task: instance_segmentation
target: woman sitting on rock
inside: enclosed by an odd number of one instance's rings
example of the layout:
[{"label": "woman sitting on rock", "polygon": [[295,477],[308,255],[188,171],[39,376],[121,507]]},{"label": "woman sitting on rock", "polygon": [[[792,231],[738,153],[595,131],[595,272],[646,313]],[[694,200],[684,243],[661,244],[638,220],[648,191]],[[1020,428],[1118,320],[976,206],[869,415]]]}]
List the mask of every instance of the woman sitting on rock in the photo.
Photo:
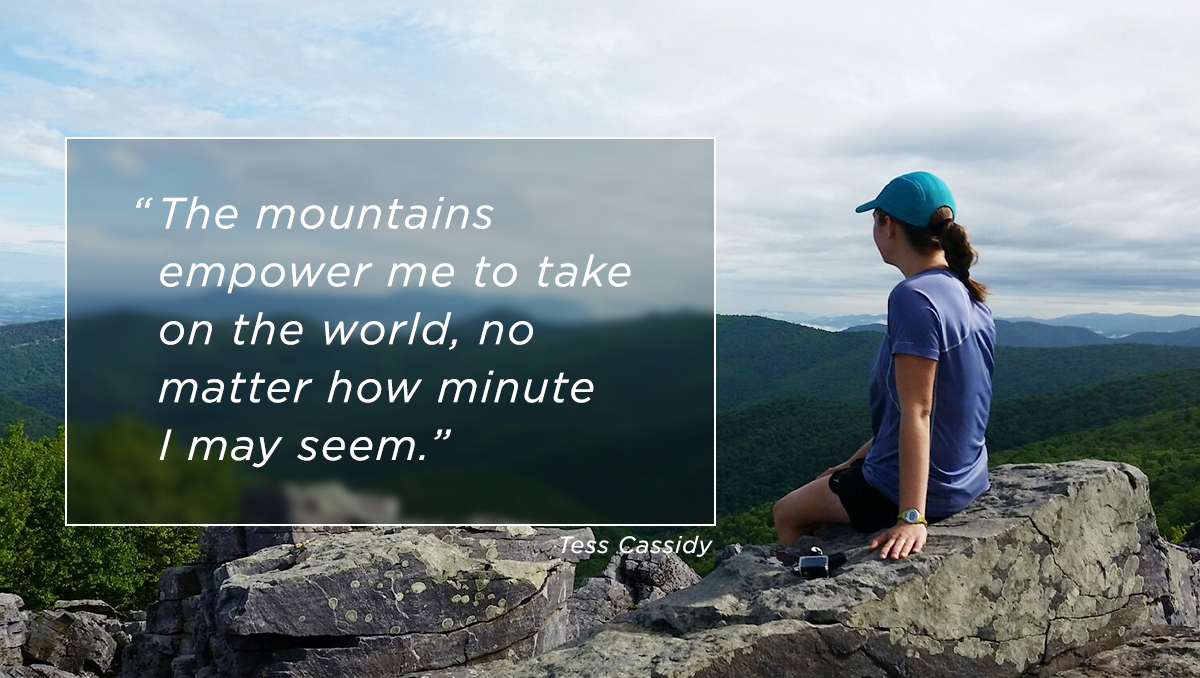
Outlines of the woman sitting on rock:
[{"label": "woman sitting on rock", "polygon": [[858,207],[855,212],[873,211],[875,243],[884,261],[898,268],[906,277],[892,289],[888,299],[887,329],[870,371],[870,407],[874,436],[847,461],[828,469],[774,504],[774,520],[780,542],[786,545],[828,523],[849,523],[859,533],[885,530],[870,541],[870,551],[880,548],[879,558],[899,559],[922,550],[927,540],[927,526],[961,511],[989,487],[985,434],[992,392],[995,328],[990,308],[983,303],[988,288],[970,277],[969,270],[977,258],[964,228],[955,222],[955,202],[949,189],[939,178],[925,171],[899,176],[886,185],[877,198]]}]

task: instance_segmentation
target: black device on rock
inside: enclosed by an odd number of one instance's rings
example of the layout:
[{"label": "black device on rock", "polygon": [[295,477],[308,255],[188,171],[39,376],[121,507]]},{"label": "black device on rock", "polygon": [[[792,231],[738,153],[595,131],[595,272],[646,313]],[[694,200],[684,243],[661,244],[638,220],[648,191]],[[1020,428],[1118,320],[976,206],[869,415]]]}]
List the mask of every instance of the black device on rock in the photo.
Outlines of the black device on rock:
[{"label": "black device on rock", "polygon": [[823,554],[822,550],[815,546],[811,548],[812,555],[804,556],[800,557],[795,567],[795,572],[806,579],[811,579],[830,576],[830,558]]}]

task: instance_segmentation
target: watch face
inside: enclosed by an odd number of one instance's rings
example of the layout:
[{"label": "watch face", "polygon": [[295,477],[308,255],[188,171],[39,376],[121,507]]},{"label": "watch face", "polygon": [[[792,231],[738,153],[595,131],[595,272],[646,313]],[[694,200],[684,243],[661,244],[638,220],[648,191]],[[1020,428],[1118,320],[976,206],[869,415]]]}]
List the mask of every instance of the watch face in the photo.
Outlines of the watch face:
[{"label": "watch face", "polygon": [[910,523],[914,523],[918,521],[920,517],[919,511],[915,509],[909,509],[904,512],[903,516],[905,521]]}]

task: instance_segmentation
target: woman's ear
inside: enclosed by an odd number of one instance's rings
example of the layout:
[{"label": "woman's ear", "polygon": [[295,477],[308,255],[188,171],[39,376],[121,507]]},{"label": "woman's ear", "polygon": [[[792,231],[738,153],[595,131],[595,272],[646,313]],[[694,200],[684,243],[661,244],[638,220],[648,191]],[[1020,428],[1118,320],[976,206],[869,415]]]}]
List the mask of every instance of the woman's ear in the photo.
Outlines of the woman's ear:
[{"label": "woman's ear", "polygon": [[897,224],[888,214],[883,217],[884,221],[885,235],[890,240],[896,237]]}]

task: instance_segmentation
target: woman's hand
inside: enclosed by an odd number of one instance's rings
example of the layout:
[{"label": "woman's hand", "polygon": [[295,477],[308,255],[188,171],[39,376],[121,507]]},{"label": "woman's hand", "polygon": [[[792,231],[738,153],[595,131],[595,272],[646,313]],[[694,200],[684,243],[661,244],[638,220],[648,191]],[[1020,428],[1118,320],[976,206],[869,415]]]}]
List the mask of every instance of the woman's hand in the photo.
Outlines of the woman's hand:
[{"label": "woman's hand", "polygon": [[890,553],[893,560],[905,558],[911,553],[916,553],[922,550],[927,541],[928,535],[926,525],[920,523],[912,524],[901,521],[894,526],[874,537],[869,544],[869,551],[873,551],[881,545],[880,559],[887,559]]},{"label": "woman's hand", "polygon": [[817,475],[814,479],[818,479],[822,477],[830,475],[840,470],[846,469],[850,467],[851,463],[849,462],[844,462],[829,468]]}]

